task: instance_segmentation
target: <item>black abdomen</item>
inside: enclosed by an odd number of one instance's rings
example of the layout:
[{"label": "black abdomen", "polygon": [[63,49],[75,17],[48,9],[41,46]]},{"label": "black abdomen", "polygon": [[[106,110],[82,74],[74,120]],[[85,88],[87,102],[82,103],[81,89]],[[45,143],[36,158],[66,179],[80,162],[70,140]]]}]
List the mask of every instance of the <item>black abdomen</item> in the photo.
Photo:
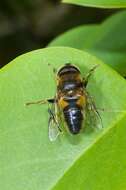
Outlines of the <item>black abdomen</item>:
[{"label": "black abdomen", "polygon": [[73,134],[77,134],[79,133],[82,126],[83,116],[81,110],[78,106],[74,106],[74,107],[67,106],[63,111],[65,120],[69,129],[69,131]]}]

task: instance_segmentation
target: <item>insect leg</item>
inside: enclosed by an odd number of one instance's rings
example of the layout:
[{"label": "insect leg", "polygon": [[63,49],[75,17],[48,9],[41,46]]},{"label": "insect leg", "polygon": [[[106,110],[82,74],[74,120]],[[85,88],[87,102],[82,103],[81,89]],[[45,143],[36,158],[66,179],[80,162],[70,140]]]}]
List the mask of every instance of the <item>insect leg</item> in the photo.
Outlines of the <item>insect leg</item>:
[{"label": "insect leg", "polygon": [[57,69],[50,64],[48,62],[48,66],[52,69],[53,73],[53,77],[56,82],[56,77]]},{"label": "insect leg", "polygon": [[99,65],[96,65],[92,68],[91,68],[87,74],[87,75],[84,79],[83,77],[84,86],[86,87],[88,83],[88,81],[90,77],[93,73],[95,70]]},{"label": "insect leg", "polygon": [[30,102],[28,102],[24,105],[28,106],[34,104],[40,104],[53,103],[55,102],[55,99],[47,99],[45,100],[41,100]]},{"label": "insect leg", "polygon": [[51,67],[52,67],[53,73],[56,74],[57,70],[57,69],[50,64],[48,62],[48,66]]}]

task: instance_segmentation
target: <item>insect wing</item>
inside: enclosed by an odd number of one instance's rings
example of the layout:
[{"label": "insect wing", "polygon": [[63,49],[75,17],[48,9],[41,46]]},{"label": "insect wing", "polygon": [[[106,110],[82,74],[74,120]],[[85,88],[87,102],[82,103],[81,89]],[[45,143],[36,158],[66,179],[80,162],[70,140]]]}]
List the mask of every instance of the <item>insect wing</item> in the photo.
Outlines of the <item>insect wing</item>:
[{"label": "insect wing", "polygon": [[49,106],[48,110],[49,114],[49,120],[48,127],[49,133],[48,131],[50,141],[55,141],[60,133],[60,129],[58,120],[56,108],[57,108],[56,104],[51,104],[53,105]]},{"label": "insect wing", "polygon": [[93,109],[89,109],[89,107],[86,112],[87,123],[93,128],[96,128],[101,129],[103,126],[101,117],[99,113],[97,113],[99,112]]},{"label": "insect wing", "polygon": [[88,102],[87,106],[86,115],[87,119],[87,123],[94,128],[98,128],[99,129],[103,128],[102,119],[95,105],[95,102],[94,102],[92,97],[88,94],[87,95],[87,102]]},{"label": "insect wing", "polygon": [[50,117],[49,122],[49,137],[50,141],[55,141],[60,133],[58,126],[58,123],[53,119],[55,118]]}]

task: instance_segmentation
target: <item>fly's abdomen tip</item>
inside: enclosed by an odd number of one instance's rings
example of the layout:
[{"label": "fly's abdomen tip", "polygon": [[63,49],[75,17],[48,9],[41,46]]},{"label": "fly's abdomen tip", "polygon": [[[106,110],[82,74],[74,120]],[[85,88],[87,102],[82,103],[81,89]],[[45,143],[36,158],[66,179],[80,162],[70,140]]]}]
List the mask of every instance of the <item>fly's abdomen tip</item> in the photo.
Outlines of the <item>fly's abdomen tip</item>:
[{"label": "fly's abdomen tip", "polygon": [[70,133],[74,135],[79,134],[80,131],[82,126],[83,116],[81,110],[76,108],[71,108],[73,109],[69,108],[71,109],[67,109],[64,113],[65,120],[67,124],[68,128],[70,132]]},{"label": "fly's abdomen tip", "polygon": [[75,127],[76,126],[72,127],[74,126],[69,126],[69,129],[72,134],[75,135],[79,134],[81,128],[82,127],[78,125]]}]

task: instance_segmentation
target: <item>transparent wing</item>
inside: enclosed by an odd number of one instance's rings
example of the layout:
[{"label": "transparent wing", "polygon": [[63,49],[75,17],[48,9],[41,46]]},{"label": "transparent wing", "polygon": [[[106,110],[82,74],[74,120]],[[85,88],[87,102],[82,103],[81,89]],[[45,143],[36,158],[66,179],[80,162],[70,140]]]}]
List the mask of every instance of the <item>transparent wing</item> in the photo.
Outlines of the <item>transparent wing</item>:
[{"label": "transparent wing", "polygon": [[49,137],[50,141],[55,141],[60,133],[58,123],[55,122],[53,118],[50,118],[49,121]]},{"label": "transparent wing", "polygon": [[52,107],[48,109],[49,114],[49,118],[48,129],[49,130],[48,133],[50,141],[55,141],[57,138],[61,131],[61,128],[60,130],[58,119],[56,114],[57,114],[55,110],[55,105],[53,106]]},{"label": "transparent wing", "polygon": [[103,128],[102,119],[96,107],[95,103],[93,99],[89,94],[90,93],[86,92],[87,98],[87,106],[86,110],[87,108],[86,112],[87,122],[92,128],[96,128],[100,129]]}]

